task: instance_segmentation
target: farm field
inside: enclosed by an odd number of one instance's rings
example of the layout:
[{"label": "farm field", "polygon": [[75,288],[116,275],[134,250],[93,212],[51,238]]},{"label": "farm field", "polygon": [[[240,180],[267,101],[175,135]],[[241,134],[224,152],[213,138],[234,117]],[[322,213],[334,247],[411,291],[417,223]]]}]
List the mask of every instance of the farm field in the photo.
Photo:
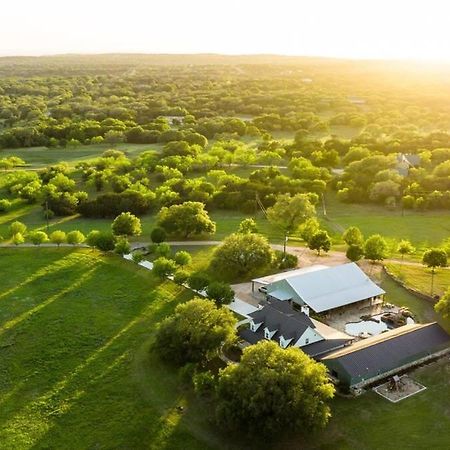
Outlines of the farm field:
[{"label": "farm field", "polygon": [[68,163],[71,168],[80,162],[87,161],[100,156],[104,151],[114,147],[115,149],[123,151],[130,157],[135,157],[141,153],[148,150],[160,150],[163,146],[159,144],[135,144],[125,143],[110,145],[106,144],[94,145],[82,145],[72,148],[56,148],[38,147],[10,149],[3,149],[1,152],[1,157],[4,158],[11,156],[15,156],[19,157],[25,161],[28,169],[40,169],[50,165],[57,164],[64,161]]},{"label": "farm field", "polygon": [[338,201],[334,193],[327,193],[326,200],[328,220],[323,222],[333,234],[339,235],[350,226],[358,226],[365,236],[378,233],[385,237],[391,245],[393,251],[397,242],[402,239],[409,239],[416,246],[417,254],[421,254],[426,247],[438,245],[450,235],[450,211],[411,212],[406,210],[403,216],[400,210],[390,211],[376,205],[358,204],[346,204]]},{"label": "farm field", "polygon": [[[407,285],[415,289],[425,293],[430,294],[431,284],[431,269],[423,267],[388,263],[387,268]],[[441,296],[450,285],[450,270],[448,269],[437,268],[434,278],[434,286],[433,293]]]},{"label": "farm field", "polygon": [[[298,436],[278,439],[276,443],[247,443],[242,436],[225,436],[209,422],[212,405],[205,405],[182,384],[175,369],[161,364],[151,351],[152,336],[157,323],[174,309],[176,304],[190,298],[191,294],[171,283],[158,281],[148,272],[115,256],[106,256],[92,250],[42,249],[0,249],[0,271],[9,275],[3,282],[0,300],[0,448],[28,449],[66,448],[76,441],[78,448],[232,449],[257,444],[259,448],[297,448],[300,443],[307,449],[355,448],[374,449],[399,449],[406,440],[414,448],[444,448],[449,438],[450,420],[447,413],[450,385],[447,367],[444,362],[420,368],[412,376],[427,387],[426,391],[394,406],[371,392],[357,399],[335,398],[332,403],[333,418],[327,428],[306,438]],[[408,302],[409,294],[400,288],[404,295],[403,302]],[[184,413],[177,410],[177,406],[184,406]],[[416,307],[411,299],[410,305],[412,311]]]},{"label": "farm field", "polygon": [[153,332],[158,321],[171,312],[176,304],[191,297],[190,293],[169,282],[161,283],[145,271],[116,257],[106,257],[94,251],[59,249],[3,250],[0,259],[0,271],[11,275],[3,281],[0,296],[0,449],[66,448],[76,441],[78,448],[150,448],[191,448],[200,449],[214,447],[214,442],[208,442],[207,427],[203,426],[202,436],[195,436],[197,420],[205,419],[200,410],[181,416],[176,412],[176,405],[188,406],[189,401],[179,384],[176,371],[162,366],[149,350]]}]

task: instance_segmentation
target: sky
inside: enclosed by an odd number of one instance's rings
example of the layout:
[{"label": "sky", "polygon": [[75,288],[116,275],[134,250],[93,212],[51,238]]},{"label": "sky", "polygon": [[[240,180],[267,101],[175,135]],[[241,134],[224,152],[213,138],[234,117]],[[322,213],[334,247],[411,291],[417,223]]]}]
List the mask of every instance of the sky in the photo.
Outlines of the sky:
[{"label": "sky", "polygon": [[274,54],[367,59],[405,59],[450,61],[450,0],[140,0],[16,0],[3,2],[0,12],[0,56],[21,55],[42,55],[68,53],[209,53],[232,54]]}]

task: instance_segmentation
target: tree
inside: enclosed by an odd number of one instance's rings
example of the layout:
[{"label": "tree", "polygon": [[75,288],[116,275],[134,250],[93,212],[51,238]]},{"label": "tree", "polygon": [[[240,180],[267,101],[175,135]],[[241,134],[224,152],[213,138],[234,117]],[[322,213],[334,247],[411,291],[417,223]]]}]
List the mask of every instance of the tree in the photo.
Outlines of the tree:
[{"label": "tree", "polygon": [[327,253],[331,248],[331,240],[328,234],[325,230],[320,230],[313,235],[308,243],[308,247],[312,250],[316,250],[318,255],[320,255],[322,250]]},{"label": "tree", "polygon": [[177,205],[173,205],[169,207],[163,207],[158,214],[157,220],[159,225],[168,233],[181,235],[186,238],[192,235],[197,235],[203,233],[207,233],[211,234],[215,233],[216,225],[210,218],[202,202],[189,202]]},{"label": "tree", "polygon": [[174,314],[165,319],[160,325],[156,333],[155,347],[161,358],[180,365],[190,362],[205,363],[217,355],[222,346],[232,344],[237,336],[235,328],[236,320],[231,311],[225,308],[219,308],[210,300],[196,298],[177,306]]},{"label": "tree", "polygon": [[129,212],[123,212],[115,218],[112,224],[112,230],[115,235],[120,236],[137,236],[141,234],[141,222],[139,218]]},{"label": "tree", "polygon": [[245,348],[239,364],[229,365],[219,373],[217,392],[218,403],[216,412],[219,422],[230,429],[244,430],[253,434],[269,435],[288,430],[309,430],[325,426],[331,415],[329,401],[333,398],[335,390],[327,375],[327,371],[324,365],[313,360],[297,348],[282,349],[273,341],[261,341],[255,345]]},{"label": "tree", "polygon": [[86,239],[87,243],[91,246],[105,252],[114,250],[116,242],[116,237],[110,232],[101,232],[97,230],[92,230],[88,235]]},{"label": "tree", "polygon": [[171,259],[164,257],[160,257],[153,261],[153,267],[152,272],[158,277],[162,279],[167,277],[173,274],[177,270],[177,266],[175,262]]},{"label": "tree", "polygon": [[174,282],[181,285],[182,284],[186,283],[189,278],[189,274],[190,275],[188,271],[183,269],[178,269],[174,274]]},{"label": "tree", "polygon": [[175,262],[180,266],[185,266],[190,264],[192,260],[192,258],[190,254],[186,251],[179,251],[175,253],[174,258]]},{"label": "tree", "polygon": [[320,225],[318,221],[315,217],[314,217],[307,219],[300,227],[300,235],[303,240],[307,243],[309,242],[314,234],[320,230]]},{"label": "tree", "polygon": [[166,232],[163,228],[159,227],[155,227],[152,231],[150,236],[153,243],[158,244],[165,241],[166,237]]},{"label": "tree", "polygon": [[388,246],[384,238],[380,234],[376,234],[369,237],[366,241],[364,245],[364,250],[365,258],[370,260],[373,262],[377,261],[381,261],[387,257]]},{"label": "tree", "polygon": [[119,255],[127,255],[131,253],[131,248],[129,243],[127,239],[123,237],[119,238],[114,248],[114,252]]},{"label": "tree", "polygon": [[355,246],[360,246],[364,243],[364,238],[362,233],[359,228],[355,226],[350,226],[352,227],[347,228],[343,234],[342,237],[345,243],[350,246],[354,245]]},{"label": "tree", "polygon": [[216,304],[221,305],[228,304],[234,299],[235,293],[230,286],[226,283],[215,281],[208,285],[206,289],[206,294],[207,292],[208,297],[216,302]]},{"label": "tree", "polygon": [[48,242],[49,239],[46,233],[42,231],[33,231],[28,234],[28,236],[31,242],[35,245],[40,245],[43,243]]},{"label": "tree", "polygon": [[25,242],[25,240],[23,234],[19,232],[20,233],[15,233],[12,237],[12,241],[16,246],[21,244]]},{"label": "tree", "polygon": [[75,231],[68,232],[66,237],[67,239],[67,243],[73,245],[77,245],[82,244],[85,240],[86,239],[83,233],[77,230],[73,230]]},{"label": "tree", "polygon": [[434,277],[435,273],[437,267],[447,267],[447,252],[443,249],[437,248],[433,248],[425,251],[422,258],[422,263],[431,269],[431,287],[430,292],[433,296],[434,281]]},{"label": "tree", "polygon": [[233,274],[238,275],[243,275],[258,270],[267,266],[271,263],[273,254],[269,244],[266,238],[255,234],[243,234],[235,233],[225,238],[221,245],[215,250],[211,264],[215,270],[224,271],[228,271]]},{"label": "tree", "polygon": [[257,225],[255,220],[252,218],[246,218],[240,222],[239,227],[237,232],[242,234],[253,233],[257,233],[258,231]]},{"label": "tree", "polygon": [[403,262],[405,254],[406,256],[415,252],[415,248],[414,247],[409,240],[401,240],[398,245],[397,250],[397,252],[401,254],[402,262]]},{"label": "tree", "polygon": [[209,285],[210,281],[209,277],[205,274],[201,272],[196,272],[192,274],[191,274],[188,279],[188,284],[190,288],[197,291],[201,291],[203,290]]},{"label": "tree", "polygon": [[435,311],[440,314],[446,319],[450,319],[450,289],[449,287],[445,293],[435,305]]},{"label": "tree", "polygon": [[11,236],[18,234],[24,235],[26,233],[27,229],[26,225],[21,222],[17,221],[14,221],[9,227],[9,232]]},{"label": "tree", "polygon": [[58,247],[62,244],[66,242],[66,234],[64,231],[58,230],[56,230],[52,232],[49,237],[51,242],[55,244],[57,244]]},{"label": "tree", "polygon": [[315,214],[315,207],[311,202],[311,197],[307,194],[297,194],[291,197],[288,193],[278,196],[276,203],[267,210],[267,217],[270,222],[281,229],[285,236],[284,253],[286,253],[286,246],[287,236],[294,233],[305,220],[314,216]]},{"label": "tree", "polygon": [[155,247],[154,252],[157,257],[164,257],[168,258],[171,254],[171,248],[169,244],[168,243],[162,242]]},{"label": "tree", "polygon": [[348,247],[346,252],[346,256],[350,261],[355,262],[363,258],[364,256],[364,250],[362,246],[360,245],[355,245],[353,244]]}]

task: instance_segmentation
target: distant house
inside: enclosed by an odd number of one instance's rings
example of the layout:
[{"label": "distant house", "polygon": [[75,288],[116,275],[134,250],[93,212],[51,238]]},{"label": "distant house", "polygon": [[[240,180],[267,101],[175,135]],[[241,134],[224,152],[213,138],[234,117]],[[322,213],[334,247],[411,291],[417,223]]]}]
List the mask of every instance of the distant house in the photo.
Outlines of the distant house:
[{"label": "distant house", "polygon": [[328,368],[331,375],[343,385],[350,388],[359,388],[400,372],[450,351],[450,336],[436,323],[407,325],[358,342],[352,345],[325,355],[321,360]]},{"label": "distant house", "polygon": [[268,299],[272,299],[291,303],[308,314],[310,309],[316,313],[324,313],[358,303],[361,308],[382,302],[385,291],[377,285],[354,263],[349,263],[335,267],[319,266],[313,266],[305,270],[287,272],[273,276],[273,280],[264,285],[266,279],[254,279],[253,283],[263,284]]},{"label": "distant house", "polygon": [[260,309],[254,312],[249,314],[250,319],[249,328],[244,329],[239,332],[240,337],[249,344],[253,344],[261,340],[274,340],[283,348],[290,346],[300,348],[312,357],[318,357],[331,351],[340,348],[350,343],[353,338],[316,321],[303,312],[293,310],[289,303],[275,300],[268,303]]},{"label": "distant house", "polygon": [[421,156],[414,154],[409,154],[399,153],[397,156],[397,170],[400,175],[404,176],[408,176],[409,172],[411,168],[420,166],[421,160]]}]

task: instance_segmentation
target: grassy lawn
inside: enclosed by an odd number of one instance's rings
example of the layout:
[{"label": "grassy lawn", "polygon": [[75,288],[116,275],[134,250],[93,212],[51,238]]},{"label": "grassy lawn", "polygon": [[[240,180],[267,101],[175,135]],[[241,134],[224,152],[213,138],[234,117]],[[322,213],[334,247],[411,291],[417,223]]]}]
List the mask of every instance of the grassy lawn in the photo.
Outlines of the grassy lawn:
[{"label": "grassy lawn", "polygon": [[[332,405],[334,414],[325,432],[313,433],[301,448],[328,450],[351,450],[356,449],[367,450],[428,449],[428,448],[447,450],[450,439],[450,412],[448,400],[450,396],[449,357],[438,362],[418,369],[411,374],[413,378],[427,387],[425,391],[401,401],[397,404],[393,404],[371,391],[355,399],[335,398]],[[300,448],[298,439],[293,439],[278,448],[293,449]]]},{"label": "grassy lawn", "polygon": [[[149,349],[156,323],[173,310],[176,304],[189,298],[191,294],[171,283],[160,283],[146,271],[115,256],[107,257],[93,251],[60,249],[1,249],[0,272],[9,276],[3,277],[0,300],[0,449],[57,448],[170,448],[201,449],[218,447],[218,437],[211,433],[203,406],[192,404],[190,397],[180,385],[176,370],[162,366]],[[177,405],[185,406],[185,414],[177,413]]]},{"label": "grassy lawn", "polygon": [[[388,263],[387,266],[390,271],[409,286],[426,294],[430,294],[431,284],[431,269],[422,267]],[[450,269],[437,269],[434,278],[434,294],[441,295],[450,287]]]},{"label": "grassy lawn", "polygon": [[[169,282],[160,283],[149,272],[114,256],[105,256],[91,250],[43,249],[0,249],[0,271],[9,275],[3,278],[0,294],[0,448],[29,449],[59,448],[206,449],[252,448],[255,443],[244,443],[242,436],[225,435],[211,423],[211,406],[193,397],[191,390],[182,385],[176,370],[161,364],[151,351],[152,334],[157,323],[174,309],[176,304],[190,298],[191,294]],[[324,431],[284,439],[278,435],[274,443],[259,443],[258,448],[296,449],[300,447],[315,449],[378,449],[419,448],[445,448],[450,438],[450,419],[448,405],[450,386],[448,363],[423,367],[412,375],[429,388],[425,392],[394,405],[370,392],[356,399],[336,397],[332,404],[333,416],[329,426]],[[195,264],[204,265],[212,248],[193,249]],[[184,406],[184,413],[179,412],[176,406]]]},{"label": "grassy lawn", "polygon": [[337,237],[349,226],[358,226],[365,236],[378,233],[387,238],[393,250],[400,239],[408,239],[417,247],[417,255],[421,255],[424,249],[430,246],[439,245],[444,239],[450,236],[450,212],[441,211],[419,212],[406,211],[403,217],[400,210],[390,211],[382,207],[371,205],[344,204],[338,201],[333,193],[328,193],[326,197],[327,211],[329,220],[324,222],[325,226]]},{"label": "grassy lawn", "polygon": [[17,156],[21,158],[28,164],[30,168],[41,168],[64,161],[73,167],[81,161],[85,161],[100,156],[106,150],[112,148],[124,151],[130,157],[136,156],[144,151],[153,149],[158,150],[162,149],[162,144],[116,144],[84,145],[74,148],[56,148],[38,147],[11,149],[5,149],[1,151],[2,158],[10,156]]}]

